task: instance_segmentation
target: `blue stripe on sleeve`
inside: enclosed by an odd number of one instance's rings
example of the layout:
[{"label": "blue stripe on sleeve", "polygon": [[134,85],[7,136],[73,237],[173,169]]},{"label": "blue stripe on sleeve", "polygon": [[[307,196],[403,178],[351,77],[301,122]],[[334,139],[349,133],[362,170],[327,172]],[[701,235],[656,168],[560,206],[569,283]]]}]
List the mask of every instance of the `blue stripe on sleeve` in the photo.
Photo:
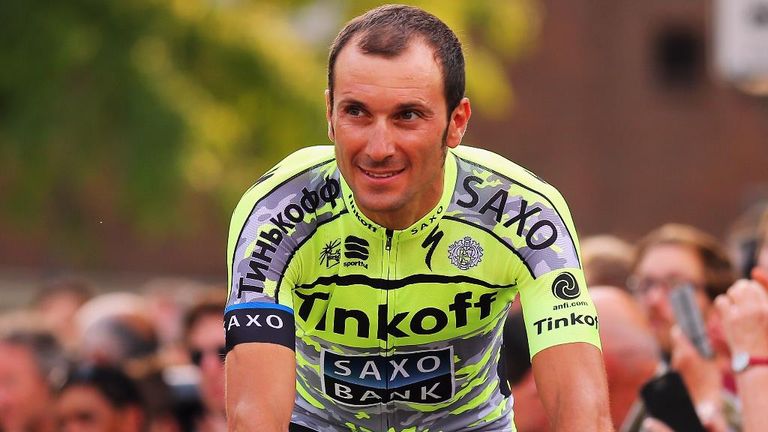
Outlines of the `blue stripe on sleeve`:
[{"label": "blue stripe on sleeve", "polygon": [[225,314],[233,310],[244,309],[276,309],[284,311],[293,314],[294,312],[292,308],[279,304],[274,303],[256,302],[248,302],[250,303],[245,303],[228,306],[225,310]]}]

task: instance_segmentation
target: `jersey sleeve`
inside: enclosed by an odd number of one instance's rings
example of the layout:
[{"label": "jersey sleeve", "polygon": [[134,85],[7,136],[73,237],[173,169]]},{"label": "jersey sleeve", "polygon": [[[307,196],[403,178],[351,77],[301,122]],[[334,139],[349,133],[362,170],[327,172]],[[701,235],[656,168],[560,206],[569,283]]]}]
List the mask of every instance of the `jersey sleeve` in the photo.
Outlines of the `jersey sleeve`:
[{"label": "jersey sleeve", "polygon": [[335,179],[323,176],[322,166],[330,160],[327,148],[307,148],[291,155],[261,177],[244,195],[238,204],[231,219],[227,252],[228,256],[228,294],[224,320],[227,351],[241,343],[258,342],[279,344],[295,350],[295,326],[292,289],[298,281],[300,264],[295,258],[295,252],[304,237],[312,231],[319,207],[333,207],[338,197],[340,187]]},{"label": "jersey sleeve", "polygon": [[567,205],[559,192],[549,185],[544,184],[538,188],[545,193],[545,199],[531,204],[532,208],[542,209],[530,218],[531,227],[544,226],[548,227],[547,231],[542,230],[542,239],[556,239],[552,241],[531,239],[532,247],[525,249],[522,256],[529,271],[523,272],[517,283],[524,316],[531,358],[541,350],[556,345],[575,342],[586,342],[600,348],[599,321],[595,308],[589,295],[581,263],[577,235]]}]

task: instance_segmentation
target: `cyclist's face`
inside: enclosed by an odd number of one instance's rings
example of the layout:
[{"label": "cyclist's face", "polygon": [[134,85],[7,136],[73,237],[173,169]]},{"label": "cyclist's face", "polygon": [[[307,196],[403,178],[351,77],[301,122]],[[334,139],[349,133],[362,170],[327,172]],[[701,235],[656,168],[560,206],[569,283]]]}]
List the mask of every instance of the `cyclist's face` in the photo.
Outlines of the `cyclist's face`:
[{"label": "cyclist's face", "polygon": [[342,174],[353,191],[357,205],[369,218],[389,228],[404,229],[424,215],[437,203],[442,193],[445,147],[456,147],[460,142],[471,112],[468,100],[464,99],[448,118],[441,71],[434,58],[433,50],[417,38],[398,56],[391,58],[361,53],[354,38],[339,54],[335,67],[334,100],[331,108],[329,96],[326,92],[329,137],[335,144],[337,161]]},{"label": "cyclist's face", "polygon": [[688,247],[679,245],[657,245],[648,249],[638,263],[634,277],[638,281],[637,285],[641,288],[634,293],[645,309],[658,341],[664,350],[669,350],[671,346],[669,332],[675,320],[671,305],[668,296],[671,289],[683,282],[690,282],[697,287],[697,299],[700,307],[706,315],[711,303],[704,292],[705,278],[705,270],[702,262],[694,250]]}]

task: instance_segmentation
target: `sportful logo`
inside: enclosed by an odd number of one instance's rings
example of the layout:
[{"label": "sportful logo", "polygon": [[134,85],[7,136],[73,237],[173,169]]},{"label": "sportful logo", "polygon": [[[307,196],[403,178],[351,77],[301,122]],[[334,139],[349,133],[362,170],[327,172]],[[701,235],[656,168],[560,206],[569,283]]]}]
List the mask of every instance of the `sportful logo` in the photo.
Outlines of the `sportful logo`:
[{"label": "sportful logo", "polygon": [[479,264],[482,259],[483,254],[483,250],[479,243],[467,236],[451,244],[448,249],[448,255],[453,265],[462,270],[466,270]]},{"label": "sportful logo", "polygon": [[344,246],[345,250],[344,255],[347,258],[352,259],[367,260],[369,256],[369,249],[368,251],[369,242],[364,239],[351,235],[346,237]]},{"label": "sportful logo", "polygon": [[339,248],[341,243],[340,239],[336,239],[326,244],[321,251],[319,260],[321,264],[325,264],[327,268],[331,268],[339,264],[341,256],[340,250]]},{"label": "sportful logo", "polygon": [[414,403],[434,404],[450,400],[455,393],[453,385],[454,379],[452,347],[441,349],[407,353],[398,353],[390,356],[372,355],[343,355],[323,350],[321,356],[321,361],[323,378],[322,389],[325,394],[342,404],[350,406],[370,406],[393,401],[402,401]]},{"label": "sportful logo", "polygon": [[346,237],[344,245],[344,255],[349,261],[344,261],[344,267],[356,266],[368,269],[368,265],[365,261],[369,258],[369,242],[364,239],[351,235]]}]

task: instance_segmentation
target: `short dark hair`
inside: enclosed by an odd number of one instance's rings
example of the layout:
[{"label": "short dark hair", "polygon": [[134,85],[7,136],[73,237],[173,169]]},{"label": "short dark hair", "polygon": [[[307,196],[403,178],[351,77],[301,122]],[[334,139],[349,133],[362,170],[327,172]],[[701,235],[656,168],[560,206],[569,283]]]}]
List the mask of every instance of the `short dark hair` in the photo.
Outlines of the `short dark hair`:
[{"label": "short dark hair", "polygon": [[414,37],[421,37],[434,51],[434,56],[442,71],[444,93],[449,117],[464,96],[465,88],[465,65],[461,44],[453,31],[443,22],[433,15],[419,8],[403,5],[383,5],[351,20],[338,34],[331,46],[328,63],[328,86],[331,104],[333,104],[334,68],[338,55],[353,37],[359,34],[358,46],[364,53],[394,58],[403,52]]},{"label": "short dark hair", "polygon": [[144,404],[138,385],[124,372],[118,368],[109,366],[98,366],[82,365],[71,371],[60,391],[61,394],[67,389],[71,387],[78,386],[90,387],[98,391],[109,403],[113,407],[121,409],[130,406],[137,406],[143,408]]},{"label": "short dark hair", "polygon": [[[188,343],[190,334],[195,325],[205,317],[210,316],[215,316],[220,318],[223,323],[224,315],[224,310],[226,306],[226,298],[221,294],[226,291],[222,288],[208,293],[198,300],[186,313],[183,319],[183,335],[185,343]],[[222,327],[222,332],[224,331]]]}]

